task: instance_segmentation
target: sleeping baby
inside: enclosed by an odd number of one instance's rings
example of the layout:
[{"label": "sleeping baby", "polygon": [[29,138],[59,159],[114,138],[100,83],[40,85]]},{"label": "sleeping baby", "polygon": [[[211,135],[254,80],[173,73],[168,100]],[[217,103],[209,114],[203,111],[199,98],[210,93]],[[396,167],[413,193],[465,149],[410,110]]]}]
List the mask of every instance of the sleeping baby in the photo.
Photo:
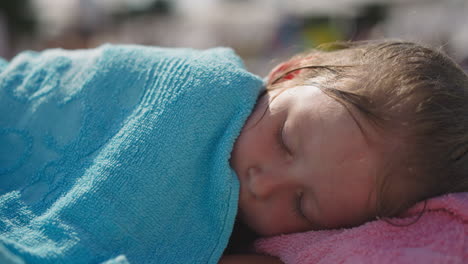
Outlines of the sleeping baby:
[{"label": "sleeping baby", "polygon": [[263,84],[261,79],[245,70],[240,59],[231,50],[222,48],[203,51],[188,49],[170,49],[132,45],[105,45],[93,50],[28,52],[21,53],[11,61],[0,63],[0,250],[0,259],[7,263],[281,263],[278,258],[253,253],[249,244],[256,238],[314,230],[333,229],[357,226],[374,219],[396,216],[417,202],[446,193],[467,191],[466,150],[464,139],[468,81],[466,75],[445,55],[414,43],[385,41],[333,45],[331,51],[317,50],[296,56],[274,68]]},{"label": "sleeping baby", "polygon": [[[439,52],[413,43],[386,40],[362,43],[350,43],[329,52],[317,50],[296,56],[276,67],[267,78],[266,90],[260,98],[234,146],[231,162],[240,182],[238,226],[243,224],[245,237],[268,236],[313,230],[334,229],[357,226],[373,219],[396,216],[417,202],[446,193],[468,191],[467,121],[468,83],[467,75],[447,57]],[[251,256],[252,263],[277,263],[274,258]],[[249,256],[232,256],[224,258],[226,263],[236,263],[236,257],[243,263],[248,263]],[[237,248],[248,241],[237,239]],[[245,233],[249,228],[254,236]]]}]

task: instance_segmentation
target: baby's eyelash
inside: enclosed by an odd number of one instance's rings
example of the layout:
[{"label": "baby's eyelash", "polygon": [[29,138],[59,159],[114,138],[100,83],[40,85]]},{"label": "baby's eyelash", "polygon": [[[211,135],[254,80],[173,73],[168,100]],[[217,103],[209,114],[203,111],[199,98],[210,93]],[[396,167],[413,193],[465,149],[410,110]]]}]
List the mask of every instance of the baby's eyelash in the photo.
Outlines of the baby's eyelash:
[{"label": "baby's eyelash", "polygon": [[284,121],[282,124],[282,125],[279,126],[279,128],[277,132],[277,140],[278,144],[281,148],[282,150],[288,154],[291,154],[290,150],[286,145],[284,141],[283,135],[283,131],[285,123]]},{"label": "baby's eyelash", "polygon": [[294,205],[293,207],[295,212],[301,217],[307,219],[302,210],[302,205],[301,207],[302,201],[303,192],[301,191],[297,191],[295,196]]}]

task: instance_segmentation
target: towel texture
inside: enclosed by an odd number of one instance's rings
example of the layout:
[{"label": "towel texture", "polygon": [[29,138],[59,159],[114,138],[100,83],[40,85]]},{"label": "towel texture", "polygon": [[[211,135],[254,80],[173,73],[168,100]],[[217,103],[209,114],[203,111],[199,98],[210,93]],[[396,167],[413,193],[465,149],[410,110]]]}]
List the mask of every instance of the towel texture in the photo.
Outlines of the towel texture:
[{"label": "towel texture", "polygon": [[411,224],[424,208],[424,203],[417,204],[412,208],[401,218],[390,219],[393,225],[382,220],[378,220],[350,229],[315,231],[279,236],[258,240],[255,246],[257,251],[279,257],[287,264],[296,263],[357,263],[361,264],[370,263],[399,263],[412,264],[417,263],[434,264],[451,263],[468,263],[468,193],[458,193],[443,196],[429,200],[426,206],[426,211],[417,222]]},{"label": "towel texture", "polygon": [[0,66],[0,262],[8,263],[216,263],[224,250],[231,232],[237,209],[238,181],[228,162],[233,144],[253,106],[262,86],[261,79],[247,72],[239,58],[230,49],[218,48],[205,51],[186,49],[169,49],[131,45],[106,45],[92,50],[67,51],[58,49],[40,53],[30,52],[21,53],[10,62]]}]

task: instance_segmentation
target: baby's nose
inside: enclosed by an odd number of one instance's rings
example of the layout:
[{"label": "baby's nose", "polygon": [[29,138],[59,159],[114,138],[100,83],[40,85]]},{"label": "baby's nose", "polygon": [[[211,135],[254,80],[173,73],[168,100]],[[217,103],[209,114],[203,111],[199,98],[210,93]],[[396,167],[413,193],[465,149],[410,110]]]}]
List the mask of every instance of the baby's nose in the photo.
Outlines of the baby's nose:
[{"label": "baby's nose", "polygon": [[288,188],[288,186],[292,185],[292,181],[288,175],[278,169],[265,170],[261,168],[257,167],[253,167],[248,169],[248,175],[249,181],[248,181],[250,192],[258,199],[266,199],[276,194],[280,193]]}]

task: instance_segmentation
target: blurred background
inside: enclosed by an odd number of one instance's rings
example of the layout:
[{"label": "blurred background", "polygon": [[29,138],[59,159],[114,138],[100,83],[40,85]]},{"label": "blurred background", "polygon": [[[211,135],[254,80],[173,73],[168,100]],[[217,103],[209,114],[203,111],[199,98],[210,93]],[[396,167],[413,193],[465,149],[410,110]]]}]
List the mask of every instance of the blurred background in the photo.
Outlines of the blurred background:
[{"label": "blurred background", "polygon": [[104,43],[130,43],[171,47],[190,47],[202,49],[217,46],[231,46],[244,59],[249,70],[263,77],[275,65],[291,55],[322,43],[338,40],[362,40],[386,37],[413,40],[429,44],[446,52],[467,70],[468,66],[468,0],[0,0],[0,56],[9,59],[22,50],[39,50],[56,47],[69,49],[92,48]]}]

